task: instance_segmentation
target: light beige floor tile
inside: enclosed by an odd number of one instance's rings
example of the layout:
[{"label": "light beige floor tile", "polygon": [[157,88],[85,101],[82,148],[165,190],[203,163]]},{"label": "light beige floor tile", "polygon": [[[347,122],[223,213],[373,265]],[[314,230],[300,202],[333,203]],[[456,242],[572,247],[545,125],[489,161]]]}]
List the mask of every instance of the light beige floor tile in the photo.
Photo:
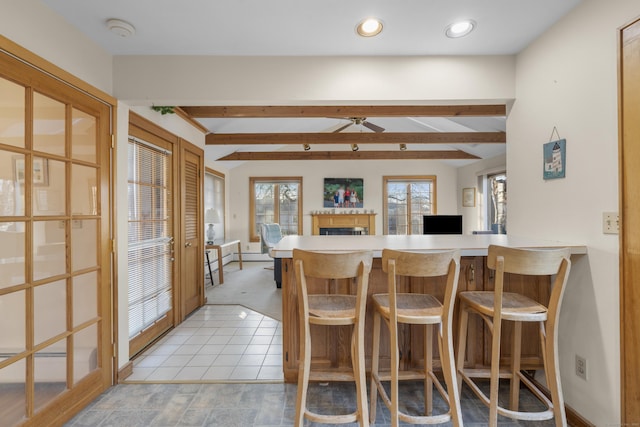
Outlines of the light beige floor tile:
[{"label": "light beige floor tile", "polygon": [[261,366],[263,363],[265,356],[264,354],[246,354],[241,356],[238,362],[238,366]]},{"label": "light beige floor tile", "polygon": [[207,343],[209,345],[226,345],[230,340],[232,336],[233,335],[215,335],[211,337],[210,338]]},{"label": "light beige floor tile", "polygon": [[250,336],[234,336],[229,340],[228,345],[248,345],[251,341],[252,337]]},{"label": "light beige floor tile", "polygon": [[255,335],[265,335],[272,336],[275,334],[276,330],[276,328],[268,327],[260,327],[256,330]]},{"label": "light beige floor tile", "polygon": [[265,366],[263,365],[260,370],[257,377],[258,380],[284,380],[283,372],[281,366],[278,367],[274,366]]},{"label": "light beige floor tile", "polygon": [[208,345],[203,345],[201,349],[198,351],[197,355],[215,355],[220,354],[225,345],[223,344],[206,344]]},{"label": "light beige floor tile", "polygon": [[217,355],[213,355],[209,354],[211,355],[197,355],[192,357],[186,364],[186,366],[202,366],[209,367],[212,365],[215,360]]},{"label": "light beige floor tile", "polygon": [[193,355],[197,354],[199,350],[204,346],[200,344],[185,344],[176,349],[176,351],[172,354],[175,355]]},{"label": "light beige floor tile", "polygon": [[182,369],[174,378],[174,380],[188,380],[195,381],[200,380],[209,368],[207,367],[193,367],[187,366]]},{"label": "light beige floor tile", "polygon": [[201,380],[228,380],[235,367],[233,366],[215,366],[208,369],[202,377]]},{"label": "light beige floor tile", "polygon": [[212,367],[219,366],[236,366],[238,362],[239,358],[239,355],[218,355],[212,365]]},{"label": "light beige floor tile", "polygon": [[172,380],[178,373],[183,367],[159,367],[154,370],[146,379],[148,381],[163,381]]},{"label": "light beige floor tile", "polygon": [[221,352],[221,354],[226,355],[242,355],[245,351],[247,347],[247,345],[226,345],[224,349]]},{"label": "light beige floor tile", "polygon": [[159,366],[168,367],[183,367],[187,365],[187,363],[194,357],[191,355],[171,355]]},{"label": "light beige floor tile", "polygon": [[125,379],[125,381],[139,381],[146,380],[149,375],[157,368],[153,367],[144,367],[134,366],[133,372],[130,376]]},{"label": "light beige floor tile", "polygon": [[134,366],[138,366],[143,368],[152,367],[157,367],[162,366],[169,356],[167,355],[161,355],[155,356],[146,356],[139,358],[134,361]]},{"label": "light beige floor tile", "polygon": [[266,335],[261,335],[263,336],[253,336],[249,344],[252,345],[270,345],[274,337]]},{"label": "light beige floor tile", "polygon": [[254,345],[252,344],[247,346],[244,352],[244,354],[256,355],[257,354],[266,355],[269,348],[269,345]]},{"label": "light beige floor tile", "polygon": [[256,380],[258,375],[260,371],[260,366],[237,366],[230,375],[229,379],[236,380]]},{"label": "light beige floor tile", "polygon": [[209,339],[209,336],[205,335],[194,335],[189,337],[189,339],[184,343],[188,345],[201,344],[206,344]]}]

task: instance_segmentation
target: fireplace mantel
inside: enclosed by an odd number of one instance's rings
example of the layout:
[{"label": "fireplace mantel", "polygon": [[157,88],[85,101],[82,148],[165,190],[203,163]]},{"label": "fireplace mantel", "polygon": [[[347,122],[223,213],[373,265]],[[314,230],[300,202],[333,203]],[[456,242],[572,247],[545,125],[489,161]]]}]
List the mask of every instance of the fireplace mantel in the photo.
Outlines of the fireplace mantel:
[{"label": "fireplace mantel", "polygon": [[311,214],[312,220],[312,235],[320,235],[320,229],[331,228],[362,228],[367,231],[363,234],[375,235],[375,213],[358,213],[354,214]]}]

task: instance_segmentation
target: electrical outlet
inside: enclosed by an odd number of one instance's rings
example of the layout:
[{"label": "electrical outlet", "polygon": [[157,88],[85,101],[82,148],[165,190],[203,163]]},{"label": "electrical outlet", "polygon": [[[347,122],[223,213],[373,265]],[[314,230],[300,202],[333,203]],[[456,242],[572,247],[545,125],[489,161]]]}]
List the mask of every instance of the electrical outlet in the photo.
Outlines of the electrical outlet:
[{"label": "electrical outlet", "polygon": [[603,234],[619,234],[619,214],[616,212],[603,212]]},{"label": "electrical outlet", "polygon": [[576,354],[575,359],[575,371],[577,376],[585,380],[586,382],[587,378],[587,362],[586,358],[584,358]]}]

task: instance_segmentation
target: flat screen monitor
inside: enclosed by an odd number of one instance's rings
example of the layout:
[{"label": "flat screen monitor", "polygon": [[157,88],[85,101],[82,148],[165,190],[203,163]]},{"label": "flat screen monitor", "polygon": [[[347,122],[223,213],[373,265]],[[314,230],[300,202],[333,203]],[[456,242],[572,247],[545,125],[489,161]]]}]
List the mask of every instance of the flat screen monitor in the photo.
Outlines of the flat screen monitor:
[{"label": "flat screen monitor", "polygon": [[427,235],[446,234],[462,234],[462,215],[423,215],[423,234]]}]

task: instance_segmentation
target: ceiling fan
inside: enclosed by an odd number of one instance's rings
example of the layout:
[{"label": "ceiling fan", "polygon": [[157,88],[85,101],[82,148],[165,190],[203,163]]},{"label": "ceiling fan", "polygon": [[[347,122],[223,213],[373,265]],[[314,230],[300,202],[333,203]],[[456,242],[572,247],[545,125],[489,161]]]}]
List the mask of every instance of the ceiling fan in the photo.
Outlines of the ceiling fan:
[{"label": "ceiling fan", "polygon": [[350,117],[345,119],[351,122],[333,131],[333,133],[338,133],[349,127],[353,125],[361,125],[377,133],[384,132],[385,129],[372,123],[367,121],[367,118],[361,117]]}]

